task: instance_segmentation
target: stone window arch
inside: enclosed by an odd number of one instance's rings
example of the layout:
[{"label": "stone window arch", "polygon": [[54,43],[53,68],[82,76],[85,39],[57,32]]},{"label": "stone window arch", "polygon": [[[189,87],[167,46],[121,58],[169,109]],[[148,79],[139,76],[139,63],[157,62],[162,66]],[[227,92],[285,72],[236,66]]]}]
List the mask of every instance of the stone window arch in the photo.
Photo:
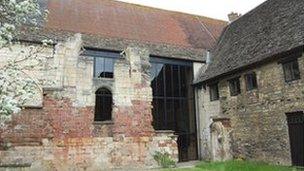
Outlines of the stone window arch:
[{"label": "stone window arch", "polygon": [[95,110],[94,121],[108,121],[112,120],[112,107],[113,101],[112,94],[110,90],[106,88],[99,88],[95,93],[96,98],[95,101]]}]

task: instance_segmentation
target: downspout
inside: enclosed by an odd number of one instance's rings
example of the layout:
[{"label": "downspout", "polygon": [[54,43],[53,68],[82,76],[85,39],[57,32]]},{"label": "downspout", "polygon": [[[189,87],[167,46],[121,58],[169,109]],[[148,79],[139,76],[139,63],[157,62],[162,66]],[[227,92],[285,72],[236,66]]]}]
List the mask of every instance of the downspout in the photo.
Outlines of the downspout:
[{"label": "downspout", "polygon": [[200,119],[200,112],[199,108],[200,104],[199,92],[199,88],[197,86],[193,89],[195,89],[195,98],[196,104],[195,102],[196,114],[196,119],[197,139],[197,143],[198,159],[200,160],[202,159],[201,146],[201,136]]}]

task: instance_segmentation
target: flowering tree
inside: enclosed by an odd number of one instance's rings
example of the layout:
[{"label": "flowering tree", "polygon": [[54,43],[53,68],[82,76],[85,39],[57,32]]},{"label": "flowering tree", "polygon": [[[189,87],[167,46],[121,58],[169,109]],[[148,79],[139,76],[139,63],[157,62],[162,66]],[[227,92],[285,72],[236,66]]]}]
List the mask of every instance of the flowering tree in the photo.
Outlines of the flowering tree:
[{"label": "flowering tree", "polygon": [[[5,63],[0,65],[0,127],[4,125],[5,121],[10,120],[13,113],[17,113],[21,110],[21,106],[29,99],[33,96],[34,90],[40,82],[30,77],[25,71],[38,66],[42,66],[47,61],[46,57],[41,57],[37,54],[42,51],[43,46],[36,47],[30,46],[27,52],[22,51],[15,56],[10,58]],[[38,28],[38,20],[44,20],[48,11],[41,11],[40,7],[37,0],[0,0],[0,50],[4,48],[8,48],[12,50],[11,46],[18,42],[16,40],[16,36],[21,33],[20,27],[27,26],[33,29]],[[51,41],[42,41],[43,45],[47,45]]]}]

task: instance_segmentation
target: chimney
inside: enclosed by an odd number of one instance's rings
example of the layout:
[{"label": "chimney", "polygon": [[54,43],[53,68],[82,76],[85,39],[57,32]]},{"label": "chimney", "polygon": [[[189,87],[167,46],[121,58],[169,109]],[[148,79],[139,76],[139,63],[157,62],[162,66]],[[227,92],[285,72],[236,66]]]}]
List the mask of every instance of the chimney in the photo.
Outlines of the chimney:
[{"label": "chimney", "polygon": [[241,14],[234,12],[230,12],[232,13],[228,14],[229,21],[230,23],[236,20],[240,17],[241,17]]}]

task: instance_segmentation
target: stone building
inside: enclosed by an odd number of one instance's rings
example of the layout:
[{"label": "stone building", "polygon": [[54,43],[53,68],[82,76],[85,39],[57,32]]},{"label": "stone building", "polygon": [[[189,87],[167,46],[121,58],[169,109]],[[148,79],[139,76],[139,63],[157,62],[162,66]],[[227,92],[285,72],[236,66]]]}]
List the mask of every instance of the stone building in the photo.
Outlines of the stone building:
[{"label": "stone building", "polygon": [[23,52],[27,53],[41,47],[40,41],[48,37],[54,41],[53,45],[42,49],[38,55],[47,57],[47,64],[41,68],[30,69],[27,74],[37,80],[42,78],[49,80],[37,88],[36,96],[28,102],[20,114],[16,114],[6,127],[0,129],[0,168],[15,167],[67,170],[73,168],[92,170],[115,168],[143,168],[156,167],[157,163],[153,159],[154,152],[168,152],[173,159],[180,162],[199,159],[220,161],[235,158],[258,160],[287,165],[303,165],[304,144],[303,135],[304,82],[303,78],[304,68],[303,48],[304,44],[304,0],[269,0],[242,16],[236,13],[230,13],[230,23],[204,17],[146,7],[110,0],[40,0],[41,6],[50,11],[47,22],[41,24],[41,30],[34,31],[23,28],[24,34],[19,35],[20,44],[12,46],[13,51],[5,48],[0,49],[0,65]]},{"label": "stone building", "polygon": [[303,52],[304,42],[304,0],[268,0],[253,10],[230,23],[224,30],[214,50],[209,57],[207,69],[202,69],[198,78],[195,82],[198,99],[199,123],[200,127],[198,133],[200,137],[201,156],[206,159],[223,160],[234,158],[241,158],[271,162],[276,164],[304,166],[304,83],[304,56]]},{"label": "stone building", "polygon": [[185,161],[198,159],[197,129],[194,94],[192,83],[199,69],[204,66],[208,50],[213,48],[220,34],[227,23],[223,21],[197,16],[108,0],[75,0],[71,1],[61,0],[40,0],[42,8],[47,8],[50,12],[47,22],[41,24],[42,28],[36,32],[23,27],[23,33],[18,38],[21,43],[10,47],[14,50],[4,48],[0,49],[0,65],[6,64],[7,59],[20,56],[22,51],[24,56],[34,49],[41,48],[41,40],[48,38],[53,40],[54,44],[39,51],[38,55],[47,57],[47,65],[26,71],[29,76],[38,81],[42,78],[48,80],[42,85],[37,87],[35,98],[27,103],[21,113],[13,115],[12,121],[7,123],[6,127],[0,129],[0,168],[8,168],[21,167],[41,170],[52,169],[63,170],[74,168],[93,170],[113,168],[139,168],[156,167],[157,163],[153,159],[153,153],[158,152],[168,152],[175,161]]}]

